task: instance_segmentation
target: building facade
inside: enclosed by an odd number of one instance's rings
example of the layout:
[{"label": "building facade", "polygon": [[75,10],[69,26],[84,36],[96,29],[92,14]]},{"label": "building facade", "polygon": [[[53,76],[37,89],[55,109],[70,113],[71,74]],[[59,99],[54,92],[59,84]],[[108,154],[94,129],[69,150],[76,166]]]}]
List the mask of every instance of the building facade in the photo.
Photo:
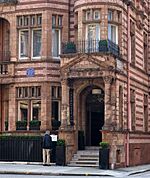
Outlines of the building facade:
[{"label": "building facade", "polygon": [[[58,131],[58,137],[66,140],[66,151],[67,163],[78,150],[78,133],[83,131],[85,140],[85,145],[90,146],[98,146],[100,141],[107,141],[110,145],[110,164],[115,164],[115,166],[126,166],[150,163],[150,159],[148,152],[150,148],[150,105],[149,92],[150,48],[149,44],[150,38],[150,5],[148,0],[86,0],[44,0],[40,1],[30,0],[5,0],[0,2],[0,111],[0,129],[2,134],[29,134],[40,135],[47,129],[52,130],[52,119],[61,121],[61,125]],[[31,126],[31,121],[40,121],[40,130],[34,131]]]}]

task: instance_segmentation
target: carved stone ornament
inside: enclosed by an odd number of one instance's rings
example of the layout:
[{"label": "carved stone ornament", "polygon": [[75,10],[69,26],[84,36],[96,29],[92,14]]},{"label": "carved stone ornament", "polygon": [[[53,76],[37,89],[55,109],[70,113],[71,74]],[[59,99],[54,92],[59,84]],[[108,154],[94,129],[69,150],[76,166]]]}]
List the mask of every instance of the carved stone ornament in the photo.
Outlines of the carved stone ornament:
[{"label": "carved stone ornament", "polygon": [[111,76],[104,76],[103,79],[106,84],[111,84],[113,77]]}]

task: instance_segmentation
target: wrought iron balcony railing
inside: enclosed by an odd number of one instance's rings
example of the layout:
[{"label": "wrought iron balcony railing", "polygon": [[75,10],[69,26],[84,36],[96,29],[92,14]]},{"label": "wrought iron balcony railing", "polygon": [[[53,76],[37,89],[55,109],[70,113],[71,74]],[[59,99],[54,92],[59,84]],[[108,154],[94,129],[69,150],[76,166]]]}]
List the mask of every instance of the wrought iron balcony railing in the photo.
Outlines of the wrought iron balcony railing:
[{"label": "wrought iron balcony railing", "polygon": [[76,43],[74,42],[66,42],[62,44],[62,54],[80,53],[99,53],[97,52],[106,53],[110,53],[114,55],[115,56],[119,57],[120,53],[119,46],[111,41],[109,40],[83,40],[81,41],[77,41]]}]

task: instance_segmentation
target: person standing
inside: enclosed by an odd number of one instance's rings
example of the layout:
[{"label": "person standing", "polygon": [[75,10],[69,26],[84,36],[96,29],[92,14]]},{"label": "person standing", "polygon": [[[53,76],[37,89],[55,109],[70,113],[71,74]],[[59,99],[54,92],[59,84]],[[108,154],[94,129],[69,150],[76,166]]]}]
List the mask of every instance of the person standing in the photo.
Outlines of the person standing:
[{"label": "person standing", "polygon": [[42,146],[43,152],[43,166],[50,166],[50,155],[52,148],[52,139],[50,135],[50,131],[47,130],[43,138],[43,142]]}]

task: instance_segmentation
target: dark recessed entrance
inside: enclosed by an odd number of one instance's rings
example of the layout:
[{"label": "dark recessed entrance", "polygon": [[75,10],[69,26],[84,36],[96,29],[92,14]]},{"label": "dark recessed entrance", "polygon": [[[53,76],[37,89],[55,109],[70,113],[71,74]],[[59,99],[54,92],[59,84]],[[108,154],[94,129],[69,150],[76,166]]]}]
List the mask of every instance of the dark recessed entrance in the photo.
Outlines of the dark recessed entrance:
[{"label": "dark recessed entrance", "polygon": [[102,89],[91,89],[90,93],[87,95],[86,102],[86,145],[93,146],[98,146],[100,141],[102,141],[102,135],[100,131],[102,128],[104,124],[104,93]]}]

